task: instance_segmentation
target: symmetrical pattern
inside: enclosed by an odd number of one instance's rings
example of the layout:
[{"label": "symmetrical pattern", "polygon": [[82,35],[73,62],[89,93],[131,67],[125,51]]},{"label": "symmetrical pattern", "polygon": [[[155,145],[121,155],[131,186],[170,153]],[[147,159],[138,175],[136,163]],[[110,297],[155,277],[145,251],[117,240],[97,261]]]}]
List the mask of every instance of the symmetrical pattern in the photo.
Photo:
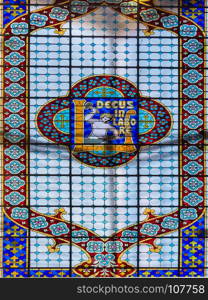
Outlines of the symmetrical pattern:
[{"label": "symmetrical pattern", "polygon": [[[176,276],[206,276],[205,253],[205,140],[205,88],[204,3],[199,6],[182,1],[169,10],[160,3],[150,0],[137,1],[125,0],[91,0],[69,1],[60,0],[55,2],[34,7],[27,3],[15,6],[15,13],[12,3],[4,5],[4,14],[3,121],[4,129],[3,152],[3,204],[4,210],[3,277],[64,277],[79,276],[83,277]],[[107,13],[115,14],[115,29],[122,25],[128,28],[124,42],[116,36],[113,45],[104,21],[101,39],[104,45],[96,44],[96,24],[89,28],[99,15],[100,8],[104,18]],[[50,49],[50,39],[58,38],[59,51],[35,51],[40,40]],[[176,47],[174,59],[168,59],[168,53],[157,45],[163,42]],[[167,264],[163,254],[154,265],[151,260],[171,246],[171,256]],[[87,40],[90,30],[93,38],[89,46]],[[154,84],[148,95],[148,80]],[[176,153],[176,163],[171,164],[171,156]],[[143,266],[141,260],[144,255],[149,257]],[[77,43],[83,29],[85,38]],[[62,76],[63,82],[59,81],[56,89],[57,78]],[[88,55],[88,47],[94,49]],[[122,75],[122,67],[126,73]],[[178,252],[174,254],[174,246]],[[120,52],[115,48],[120,46]]]}]

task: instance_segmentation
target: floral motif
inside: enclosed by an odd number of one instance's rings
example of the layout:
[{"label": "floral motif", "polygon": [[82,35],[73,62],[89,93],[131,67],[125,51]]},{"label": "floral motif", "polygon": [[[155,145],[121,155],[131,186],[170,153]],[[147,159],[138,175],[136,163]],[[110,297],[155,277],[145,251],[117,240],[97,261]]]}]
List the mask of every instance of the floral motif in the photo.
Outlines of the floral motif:
[{"label": "floral motif", "polygon": [[5,133],[5,138],[11,142],[12,143],[16,143],[23,139],[25,136],[22,132],[17,129],[14,129],[10,130],[11,131]]},{"label": "floral motif", "polygon": [[122,13],[127,15],[137,13],[138,9],[137,7],[138,5],[137,3],[133,1],[128,1],[130,2],[122,2],[121,5],[121,11]]},{"label": "floral motif", "polygon": [[25,44],[24,40],[23,42],[19,37],[11,37],[10,39],[5,41],[5,46],[10,48],[12,50],[18,50],[24,46]]},{"label": "floral motif", "polygon": [[5,185],[9,187],[12,190],[17,190],[22,186],[24,186],[25,182],[23,180],[16,176],[14,176],[5,181]]},{"label": "floral motif", "polygon": [[192,191],[196,191],[202,187],[203,186],[203,182],[197,178],[195,177],[191,177],[193,178],[190,178],[186,181],[184,182],[184,186],[190,190]]},{"label": "floral motif", "polygon": [[86,250],[91,253],[102,253],[104,250],[104,243],[99,241],[91,241],[87,243],[87,247]]},{"label": "floral motif", "polygon": [[188,72],[183,75],[183,78],[189,82],[190,83],[196,83],[202,79],[203,78],[202,73],[201,75],[198,71],[194,70],[189,70]]},{"label": "floral motif", "polygon": [[9,126],[13,128],[17,128],[26,122],[25,121],[25,120],[17,114],[12,114],[7,118],[5,118],[5,123],[9,125]]},{"label": "floral motif", "polygon": [[16,66],[25,61],[25,60],[24,56],[21,55],[17,52],[13,52],[11,53],[5,57],[5,61],[10,63],[12,65]]},{"label": "floral motif", "polygon": [[196,67],[203,63],[203,59],[198,56],[199,55],[193,54],[189,54],[188,56],[183,59],[183,62],[191,67],[195,68]]},{"label": "floral motif", "polygon": [[5,90],[10,96],[15,97],[19,96],[19,95],[24,93],[25,89],[26,88],[24,88],[18,84],[17,83],[14,83],[10,84],[7,88],[6,86]]},{"label": "floral motif", "polygon": [[106,252],[111,253],[119,253],[123,251],[123,247],[122,242],[118,241],[108,241],[107,243],[106,241],[105,248]]},{"label": "floral motif", "polygon": [[203,201],[203,197],[194,192],[190,193],[189,195],[185,196],[183,200],[191,206],[196,206]]},{"label": "floral motif", "polygon": [[13,208],[12,211],[11,217],[14,219],[19,219],[24,220],[28,219],[28,210],[27,208],[23,208],[15,207],[17,208]]},{"label": "floral motif", "polygon": [[195,220],[197,217],[198,216],[197,213],[196,209],[192,208],[182,208],[180,211],[180,218],[183,220]]},{"label": "floral motif", "polygon": [[14,22],[16,23],[12,23],[11,26],[11,32],[16,35],[23,35],[28,34],[28,24],[25,22],[19,22],[21,23]]},{"label": "floral motif", "polygon": [[162,23],[165,28],[172,28],[178,26],[178,17],[174,15],[169,15],[171,16],[162,17],[161,20]]},{"label": "floral motif", "polygon": [[189,158],[189,159],[194,160],[198,158],[202,155],[203,155],[203,151],[197,147],[195,146],[190,146],[190,147],[185,150],[184,150],[183,154]]},{"label": "floral motif", "polygon": [[30,221],[31,228],[35,229],[46,228],[48,226],[48,222],[47,222],[45,217],[41,216],[37,216],[39,217],[31,218]]},{"label": "floral motif", "polygon": [[11,99],[11,100],[5,103],[4,106],[7,109],[13,113],[16,113],[23,109],[25,106],[24,104],[17,99]]},{"label": "floral motif", "polygon": [[59,7],[56,7],[52,8],[50,15],[49,13],[50,18],[55,19],[59,21],[63,21],[66,20],[67,17],[69,13],[67,9],[64,9]]},{"label": "floral motif", "polygon": [[178,228],[178,219],[171,217],[165,217],[162,223],[161,224],[162,227],[165,228],[169,229],[174,230]]},{"label": "floral motif", "polygon": [[21,156],[25,154],[25,151],[18,146],[17,145],[13,145],[9,147],[10,148],[5,149],[4,153],[8,156],[13,159],[17,159],[21,157]]},{"label": "floral motif", "polygon": [[87,2],[83,1],[72,1],[71,4],[71,11],[74,13],[78,13],[82,14],[87,13],[89,4]]},{"label": "floral motif", "polygon": [[192,100],[190,101],[183,106],[185,110],[192,114],[196,114],[197,113],[203,109],[203,105],[199,103],[195,100]]},{"label": "floral motif", "polygon": [[159,19],[159,16],[156,9],[149,9],[145,10],[144,9],[141,13],[140,11],[141,18],[142,16],[143,21],[148,22],[155,21]]},{"label": "floral motif", "polygon": [[87,242],[89,240],[88,233],[87,231],[83,230],[75,230],[77,231],[73,231],[73,236],[72,241],[76,243],[85,242]]},{"label": "floral motif", "polygon": [[190,116],[186,119],[185,119],[183,123],[191,129],[196,129],[202,125],[203,125],[203,121],[199,118],[197,116],[191,115],[193,116]]},{"label": "floral motif", "polygon": [[143,224],[141,229],[140,231],[141,233],[146,235],[153,236],[157,234],[160,228],[158,225],[149,223],[145,223],[147,224]]},{"label": "floral motif", "polygon": [[199,50],[203,49],[203,44],[196,39],[191,39],[189,40],[185,43],[184,43],[183,47],[189,51],[189,52],[194,53],[198,52]]},{"label": "floral motif", "polygon": [[203,170],[203,167],[196,162],[190,162],[183,167],[184,171],[185,171],[192,175],[196,175],[198,173]]},{"label": "floral motif", "polygon": [[192,85],[188,87],[183,90],[183,93],[189,97],[192,98],[197,98],[201,95],[203,94],[203,90],[199,88],[195,85]]},{"label": "floral motif", "polygon": [[14,160],[15,161],[12,161],[9,163],[5,165],[5,169],[11,173],[13,174],[17,174],[24,170],[25,168],[25,166],[18,161]]},{"label": "floral motif", "polygon": [[25,151],[18,146],[17,145],[13,145],[11,146],[4,151],[4,153],[8,156],[13,159],[17,159],[21,157],[21,156],[25,154]]},{"label": "floral motif", "polygon": [[56,224],[54,224],[49,227],[53,235],[58,236],[65,234],[66,234],[70,231],[69,230],[65,223],[61,222],[60,222]]},{"label": "floral motif", "polygon": [[16,207],[12,209],[12,213],[11,216],[13,219],[17,219],[24,220],[28,219],[28,210],[29,209],[25,208]]},{"label": "floral motif", "polygon": [[190,130],[188,133],[184,134],[184,141],[185,139],[188,143],[193,144],[197,144],[203,137],[202,135],[195,130]]},{"label": "floral motif", "polygon": [[5,196],[5,200],[11,204],[12,205],[17,205],[24,201],[25,200],[25,196],[21,194],[18,192],[11,192],[11,193]]},{"label": "floral motif", "polygon": [[129,230],[124,230],[122,233],[121,241],[122,240],[124,242],[132,243],[136,243],[138,238],[138,234],[137,231]]},{"label": "floral motif", "polygon": [[194,25],[181,25],[180,30],[180,35],[183,37],[192,37],[196,36],[197,32],[197,27]]},{"label": "floral motif", "polygon": [[39,27],[45,26],[48,19],[48,17],[44,15],[42,15],[38,13],[32,13],[30,17],[30,24]]},{"label": "floral motif", "polygon": [[5,77],[9,78],[11,81],[16,82],[20,80],[22,78],[24,78],[25,74],[25,73],[18,68],[14,67],[15,68],[11,68],[9,71],[5,72]]},{"label": "floral motif", "polygon": [[94,264],[98,264],[99,267],[110,267],[110,266],[115,264],[115,256],[112,254],[96,254],[95,256],[95,260]]}]

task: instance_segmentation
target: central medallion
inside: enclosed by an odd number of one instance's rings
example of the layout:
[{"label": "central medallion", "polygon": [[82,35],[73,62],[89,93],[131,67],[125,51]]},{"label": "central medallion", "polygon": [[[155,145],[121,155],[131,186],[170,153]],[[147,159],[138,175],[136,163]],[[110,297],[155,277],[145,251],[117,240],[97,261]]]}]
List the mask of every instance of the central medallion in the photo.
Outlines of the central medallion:
[{"label": "central medallion", "polygon": [[54,143],[66,145],[70,150],[73,156],[81,162],[94,167],[114,167],[128,162],[136,156],[141,146],[156,143],[167,135],[171,127],[171,118],[170,114],[162,104],[152,99],[140,96],[135,85],[123,78],[116,76],[99,75],[86,78],[72,86],[71,91],[71,95],[53,100],[43,106],[38,113],[37,120],[38,128],[42,135]]}]

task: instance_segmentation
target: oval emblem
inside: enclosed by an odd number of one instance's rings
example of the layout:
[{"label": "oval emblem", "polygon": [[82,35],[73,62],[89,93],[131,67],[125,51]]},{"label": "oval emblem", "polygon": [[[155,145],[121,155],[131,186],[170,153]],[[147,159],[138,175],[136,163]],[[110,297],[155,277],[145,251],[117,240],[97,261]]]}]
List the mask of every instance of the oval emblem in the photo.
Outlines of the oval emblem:
[{"label": "oval emblem", "polygon": [[167,109],[160,103],[154,100],[140,95],[136,87],[130,82],[118,76],[99,75],[86,78],[72,86],[71,91],[71,96],[61,97],[53,100],[45,104],[38,113],[37,118],[37,125],[40,132],[44,137],[55,143],[66,145],[70,148],[72,155],[82,163],[96,167],[114,167],[129,162],[135,157],[142,146],[155,143],[162,139],[169,133],[171,126],[171,116]]}]

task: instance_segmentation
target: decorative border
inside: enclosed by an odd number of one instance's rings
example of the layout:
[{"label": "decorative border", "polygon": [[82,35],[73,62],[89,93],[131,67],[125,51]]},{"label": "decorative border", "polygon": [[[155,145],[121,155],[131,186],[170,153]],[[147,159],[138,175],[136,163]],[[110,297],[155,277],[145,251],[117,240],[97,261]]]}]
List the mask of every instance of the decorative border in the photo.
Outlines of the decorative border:
[{"label": "decorative border", "polygon": [[[75,244],[85,250],[89,258],[88,262],[83,262],[75,268],[75,274],[86,277],[99,277],[114,276],[118,277],[137,276],[152,276],[156,275],[167,276],[167,271],[141,271],[136,274],[135,268],[120,259],[125,251],[138,242],[138,238],[135,233],[139,232],[139,242],[151,244],[152,251],[159,251],[159,246],[154,244],[156,238],[168,233],[176,231],[179,225],[183,233],[183,250],[194,246],[186,245],[186,236],[188,244],[195,241],[190,239],[192,237],[203,247],[203,236],[194,230],[194,237],[189,232],[194,225],[203,228],[204,202],[204,115],[204,34],[200,27],[190,19],[181,15],[179,19],[176,14],[154,7],[152,1],[140,4],[139,21],[145,24],[148,28],[146,34],[156,28],[164,29],[176,34],[180,25],[181,61],[181,66],[182,73],[180,79],[182,106],[182,120],[183,124],[181,130],[182,155],[181,160],[182,164],[180,172],[182,189],[181,193],[182,201],[179,210],[163,216],[156,216],[152,210],[146,209],[147,218],[142,223],[130,226],[116,233],[108,239],[100,239],[98,235],[78,225],[68,223],[62,218],[63,210],[58,210],[54,216],[44,215],[32,210],[28,211],[27,202],[27,177],[25,173],[27,166],[26,148],[27,136],[27,115],[26,106],[28,99],[27,91],[28,89],[26,64],[27,56],[27,34],[44,27],[54,27],[59,33],[63,32],[61,25],[69,20],[68,1],[63,2],[59,1],[59,4],[43,8],[31,14],[30,26],[28,26],[27,14],[21,15],[7,24],[3,33],[5,38],[4,58],[5,64],[4,72],[5,77],[4,84],[4,159],[5,163],[4,172],[4,193],[5,220],[13,230],[4,228],[5,234],[4,245],[5,249],[4,256],[4,277],[19,277],[39,276],[36,270],[28,274],[25,257],[21,252],[25,253],[25,246],[21,246],[21,239],[25,240],[26,233],[28,228],[53,238],[55,242],[50,251],[56,251],[59,244],[70,242],[69,230],[73,229],[71,233]],[[181,271],[168,271],[169,276],[204,276],[204,252],[201,260],[194,260],[189,251],[185,250],[186,257],[182,258]],[[106,3],[119,13],[137,21],[137,3],[129,0],[118,4]],[[71,1],[72,18],[77,18],[98,8],[84,0],[78,11],[75,1]],[[9,255],[16,246],[20,248],[19,256]],[[104,275],[106,259],[110,266]],[[89,245],[89,238],[94,240],[94,244]],[[111,241],[116,237],[117,244]],[[87,237],[79,239],[80,234]],[[101,252],[94,252],[98,247]],[[60,271],[47,271],[56,273]],[[65,271],[61,271],[63,277]],[[68,272],[65,276],[71,276]]]}]

